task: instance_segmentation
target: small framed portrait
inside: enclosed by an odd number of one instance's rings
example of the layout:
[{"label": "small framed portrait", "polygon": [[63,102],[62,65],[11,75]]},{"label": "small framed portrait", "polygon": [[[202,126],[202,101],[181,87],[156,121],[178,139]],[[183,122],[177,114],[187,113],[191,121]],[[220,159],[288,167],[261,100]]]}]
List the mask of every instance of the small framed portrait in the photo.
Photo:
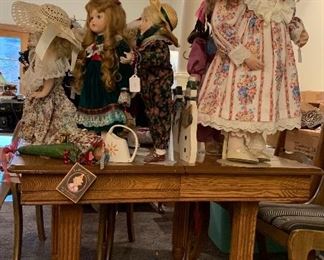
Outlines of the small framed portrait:
[{"label": "small framed portrait", "polygon": [[78,163],[76,163],[70,170],[56,188],[59,192],[75,203],[77,203],[89,188],[94,181],[95,181],[97,177],[91,172],[87,169]]}]

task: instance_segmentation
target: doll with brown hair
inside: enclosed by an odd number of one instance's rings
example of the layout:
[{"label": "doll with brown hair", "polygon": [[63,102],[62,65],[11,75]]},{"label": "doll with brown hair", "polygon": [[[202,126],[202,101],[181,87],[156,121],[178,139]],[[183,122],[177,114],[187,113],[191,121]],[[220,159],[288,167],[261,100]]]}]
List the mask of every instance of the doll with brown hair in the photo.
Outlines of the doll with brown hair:
[{"label": "doll with brown hair", "polygon": [[67,71],[71,69],[70,59],[72,63],[80,47],[80,43],[75,36],[74,31],[71,27],[71,21],[66,12],[57,6],[49,4],[38,5],[20,1],[15,1],[12,6],[12,12],[13,18],[18,25],[22,26],[31,32],[32,50],[30,50],[29,61],[30,64],[21,79],[21,85],[27,93],[26,97],[19,131],[18,135],[28,143],[34,145],[70,143],[76,145],[81,152],[83,156],[87,157],[91,151],[96,155],[96,159],[100,158],[103,152],[103,140],[98,136],[82,130],[78,128],[75,120],[76,110],[74,106],[65,95],[62,85],[63,79]]},{"label": "doll with brown hair", "polygon": [[129,84],[129,78],[133,73],[132,65],[120,63],[120,57],[130,50],[127,40],[126,29],[126,14],[119,0],[90,0],[86,6],[87,15],[85,36],[82,44],[83,50],[80,52],[74,73],[76,79],[75,88],[80,95],[77,120],[79,125],[83,128],[104,134],[112,126],[116,124],[126,124],[126,117],[124,111],[124,107],[130,104],[130,98],[128,90]]},{"label": "doll with brown hair", "polygon": [[209,126],[223,131],[227,136],[223,151],[223,157],[229,160],[248,163],[256,163],[266,161],[270,159],[264,152],[265,144],[264,135],[287,129],[299,128],[301,123],[300,98],[298,78],[292,43],[293,42],[300,48],[307,42],[308,36],[300,19],[294,16],[296,5],[295,0],[240,0],[234,1],[216,0],[211,22],[213,34],[218,50],[205,76],[198,99],[198,122],[205,126]]},{"label": "doll with brown hair", "polygon": [[136,51],[132,53],[127,53],[127,58],[121,58],[122,62],[127,63],[135,60],[135,64],[137,69],[137,73],[141,81],[141,94],[144,102],[146,114],[149,120],[149,127],[153,142],[154,148],[152,152],[144,158],[144,162],[156,162],[165,160],[170,136],[172,102],[171,87],[173,83],[173,72],[170,60],[170,54],[169,45],[173,45],[178,46],[178,40],[172,32],[175,28],[178,20],[175,10],[169,5],[165,3],[161,3],[157,0],[151,0],[149,5],[144,8],[141,18],[141,22],[139,26],[139,33],[137,39],[137,44]]}]

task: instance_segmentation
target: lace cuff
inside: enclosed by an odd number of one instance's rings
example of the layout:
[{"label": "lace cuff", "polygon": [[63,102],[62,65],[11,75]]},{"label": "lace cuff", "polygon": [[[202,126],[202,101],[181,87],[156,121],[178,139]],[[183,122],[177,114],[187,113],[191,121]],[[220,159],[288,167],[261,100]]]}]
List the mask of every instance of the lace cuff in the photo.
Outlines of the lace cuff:
[{"label": "lace cuff", "polygon": [[228,55],[233,63],[237,66],[241,65],[244,61],[247,58],[251,56],[251,52],[241,44],[239,45],[231,51]]}]

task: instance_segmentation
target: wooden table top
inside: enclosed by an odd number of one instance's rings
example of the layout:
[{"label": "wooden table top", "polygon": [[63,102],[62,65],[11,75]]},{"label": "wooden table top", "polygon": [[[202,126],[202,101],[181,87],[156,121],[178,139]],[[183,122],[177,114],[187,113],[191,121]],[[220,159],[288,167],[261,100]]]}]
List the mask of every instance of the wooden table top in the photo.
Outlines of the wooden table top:
[{"label": "wooden table top", "polygon": [[[272,159],[271,163],[255,166],[233,167],[235,166],[222,165],[213,157],[207,156],[205,162],[192,165],[177,161],[174,165],[146,164],[140,161],[128,164],[109,164],[101,171],[98,165],[86,167],[97,176],[96,180],[78,203],[104,203],[127,202],[166,201],[260,201],[267,200],[285,202],[303,202],[308,200],[311,180],[312,175],[323,175],[322,169],[275,157]],[[62,160],[48,159],[31,156],[15,156],[9,168],[10,172],[22,174],[21,194],[22,204],[65,204],[72,203],[55,189],[71,168],[73,164],[64,164]]]},{"label": "wooden table top", "polygon": [[[157,173],[192,174],[235,174],[239,175],[252,174],[262,174],[266,173],[272,175],[285,174],[289,175],[293,174],[298,175],[322,175],[323,171],[317,167],[300,163],[299,162],[277,157],[272,157],[271,162],[255,165],[228,163],[211,156],[206,156],[205,160],[201,163],[191,164],[181,161],[173,163],[163,164],[148,164],[141,161],[136,161],[132,163],[112,163],[108,165],[102,170],[100,170],[98,165],[84,166],[96,175],[125,173],[130,174],[134,173],[147,174]],[[56,159],[51,159],[26,155],[22,156],[16,155],[10,164],[9,171],[13,173],[28,174],[66,174],[73,164],[64,164],[62,160]]]},{"label": "wooden table top", "polygon": [[[57,159],[51,159],[26,155],[20,156],[18,155],[13,158],[8,171],[15,173],[28,174],[66,174],[73,165],[72,163],[66,164],[63,163],[63,160]],[[154,164],[146,164],[142,162],[135,162],[131,163],[112,163],[108,165],[102,170],[99,169],[99,165],[83,165],[89,170],[96,175],[105,174],[113,174],[124,173],[135,174],[139,173],[143,174],[158,173],[184,173],[184,166],[180,163],[173,163],[168,165]]]}]

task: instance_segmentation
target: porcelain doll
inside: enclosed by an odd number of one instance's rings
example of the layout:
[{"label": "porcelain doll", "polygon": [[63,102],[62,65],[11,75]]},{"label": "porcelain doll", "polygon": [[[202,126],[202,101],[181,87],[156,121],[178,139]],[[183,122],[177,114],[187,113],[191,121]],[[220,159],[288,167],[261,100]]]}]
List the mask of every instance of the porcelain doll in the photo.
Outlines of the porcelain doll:
[{"label": "porcelain doll", "polygon": [[[78,128],[75,120],[76,110],[74,106],[65,95],[62,85],[63,79],[67,71],[71,69],[70,60],[73,64],[77,52],[80,48],[80,42],[77,40],[71,27],[71,21],[66,12],[59,7],[51,4],[36,5],[20,1],[15,1],[12,6],[12,12],[13,18],[17,24],[32,32],[31,38],[35,49],[29,51],[29,66],[22,76],[21,81],[21,85],[27,93],[24,105],[23,113],[18,134],[26,143],[34,145],[43,145],[67,143],[75,144],[82,154],[90,160],[95,153],[96,159],[100,158],[103,152],[103,140],[98,136],[82,130]],[[90,152],[92,155],[88,157]]]},{"label": "porcelain doll", "polygon": [[127,53],[127,58],[120,59],[125,63],[133,61],[136,67],[138,75],[141,81],[141,95],[144,102],[146,114],[149,120],[149,127],[153,142],[154,150],[144,158],[144,162],[156,162],[165,160],[170,136],[172,107],[172,98],[171,87],[173,83],[173,72],[170,60],[170,54],[169,45],[173,45],[178,46],[178,41],[172,32],[175,28],[178,20],[175,10],[169,5],[155,0],[151,0],[150,5],[144,8],[141,18],[141,22],[139,26],[139,34],[137,38],[137,42],[136,51],[131,53]]},{"label": "porcelain doll", "polygon": [[264,152],[265,142],[262,135],[270,134],[287,129],[299,128],[301,120],[299,85],[292,43],[292,39],[297,46],[301,47],[308,41],[308,36],[300,19],[294,16],[296,5],[294,0],[242,0],[234,1],[218,0],[215,4],[211,22],[213,34],[218,50],[206,74],[198,99],[198,123],[223,131],[227,136],[223,151],[224,158],[229,160],[250,163],[256,163],[270,159]]},{"label": "porcelain doll", "polygon": [[80,54],[74,74],[76,78],[76,91],[80,93],[77,121],[81,127],[103,134],[112,126],[116,124],[126,124],[126,118],[123,106],[128,106],[130,102],[130,97],[128,92],[129,82],[129,78],[133,73],[132,65],[120,63],[120,57],[130,50],[127,40],[126,31],[126,15],[119,0],[91,0],[86,4],[87,15],[85,36],[82,45],[83,49]]}]

